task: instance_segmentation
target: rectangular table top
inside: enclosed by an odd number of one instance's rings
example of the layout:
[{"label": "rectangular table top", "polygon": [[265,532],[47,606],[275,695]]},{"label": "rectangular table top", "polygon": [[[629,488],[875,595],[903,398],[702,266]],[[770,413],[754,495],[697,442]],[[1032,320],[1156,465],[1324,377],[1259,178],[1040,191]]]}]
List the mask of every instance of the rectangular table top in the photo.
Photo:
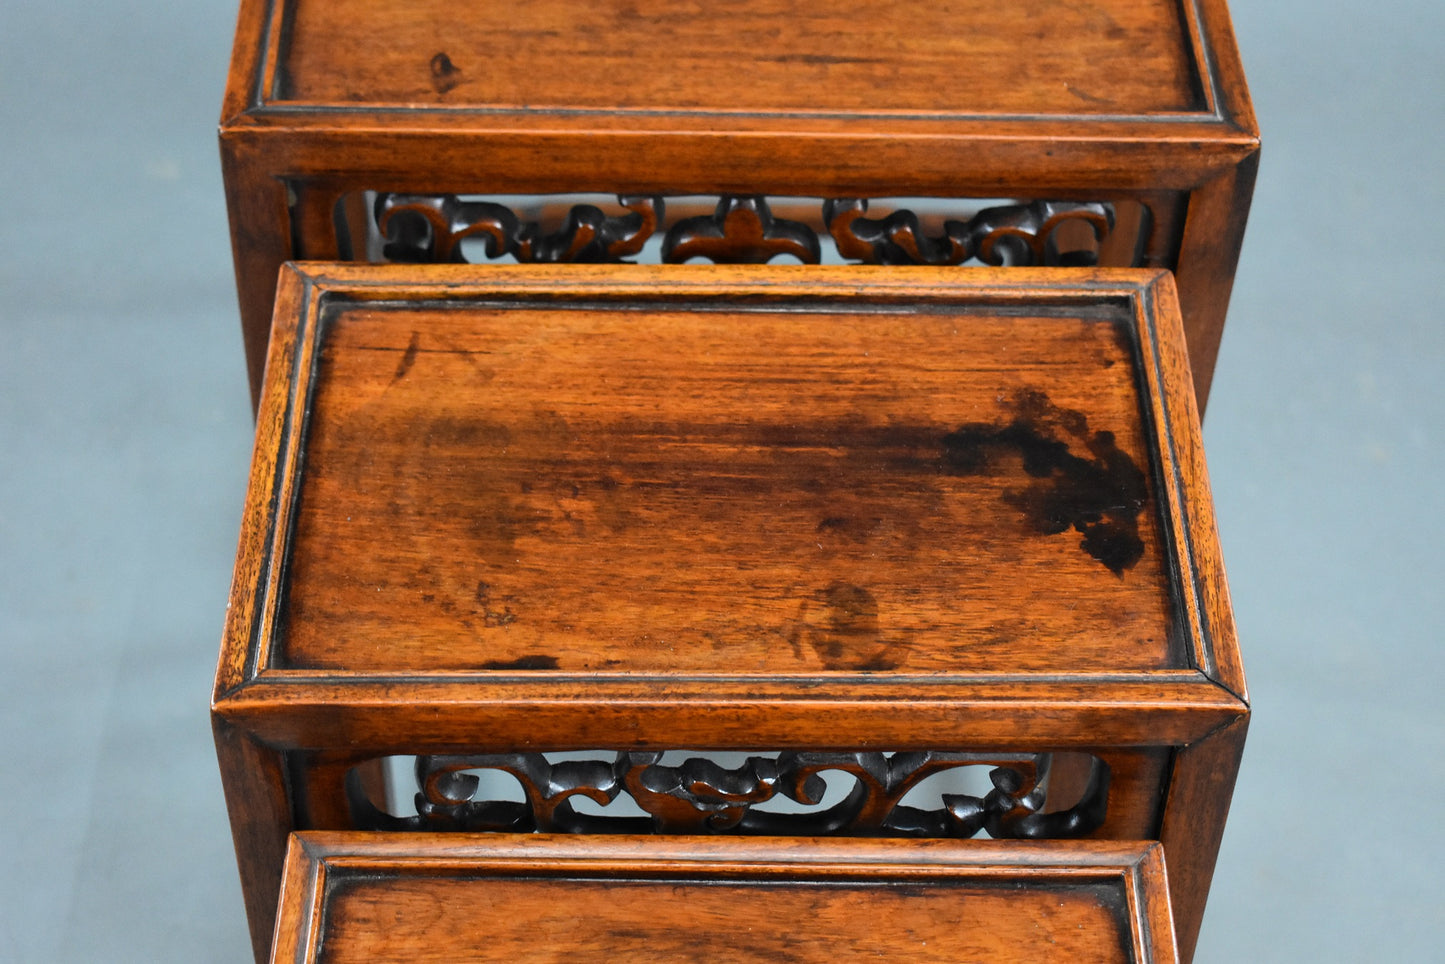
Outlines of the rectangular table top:
[{"label": "rectangular table top", "polygon": [[327,268],[290,274],[280,303],[221,680],[469,681],[527,688],[653,684],[658,694],[786,691],[798,696],[886,683],[906,688],[982,681],[1089,686],[1125,679],[1154,686],[1219,679],[1242,691],[1187,387],[1187,369],[1164,275],[1145,273],[978,272],[583,268]]},{"label": "rectangular table top", "polygon": [[586,955],[629,959],[829,962],[860,959],[917,962],[1027,961],[1160,962],[1176,960],[1161,850],[1157,844],[1080,842],[1000,845],[978,841],[755,839],[346,834],[293,835],[272,961],[563,961]]},{"label": "rectangular table top", "polygon": [[882,5],[860,0],[811,5],[765,0],[723,4],[693,4],[652,0],[588,3],[571,0],[470,4],[431,0],[401,4],[390,0],[288,0],[276,6],[287,24],[277,54],[276,94],[278,103],[451,106],[472,109],[701,110],[715,112],[847,112],[1136,114],[1198,111],[1205,106],[1192,5],[1174,0],[1116,0],[1086,5],[1034,2]]},{"label": "rectangular table top", "polygon": [[851,305],[702,307],[685,302],[640,311],[603,306],[536,304],[338,306],[326,314],[313,388],[284,600],[275,641],[280,664],[292,667],[387,671],[550,669],[587,673],[748,673],[1138,670],[1185,665],[1138,389],[1130,318],[1002,314],[984,307],[937,305],[901,313]]},{"label": "rectangular table top", "polygon": [[1159,141],[1171,140],[1166,128],[1184,122],[1216,127],[1219,138],[1253,130],[1253,117],[1222,0],[1103,0],[1088,4],[1029,2],[903,5],[850,2],[802,6],[770,0],[723,4],[677,4],[659,0],[458,4],[438,0],[247,0],[242,9],[227,97],[225,125],[239,130],[256,120],[287,126],[328,117],[333,128],[362,119],[379,129],[480,129],[516,121],[524,127],[689,130],[768,128],[770,120],[821,131],[840,120],[878,130],[904,130],[912,122],[994,121],[1028,125],[1063,121],[1160,123]]}]

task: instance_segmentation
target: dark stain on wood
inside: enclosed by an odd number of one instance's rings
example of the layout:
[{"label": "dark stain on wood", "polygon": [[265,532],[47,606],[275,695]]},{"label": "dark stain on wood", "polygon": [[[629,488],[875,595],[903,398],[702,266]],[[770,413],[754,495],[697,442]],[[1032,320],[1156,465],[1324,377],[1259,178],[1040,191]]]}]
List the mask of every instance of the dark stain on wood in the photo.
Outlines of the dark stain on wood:
[{"label": "dark stain on wood", "polygon": [[872,58],[845,56],[826,54],[802,54],[791,53],[761,58],[768,61],[776,63],[818,65],[843,65],[876,64],[881,62],[879,58]]},{"label": "dark stain on wood", "polygon": [[491,607],[491,585],[484,580],[478,580],[474,596],[476,602],[480,608],[472,610],[474,614],[481,614],[483,621],[483,625],[490,628],[509,626],[517,620],[517,616],[510,607],[505,605],[498,609]]},{"label": "dark stain on wood", "polygon": [[810,605],[806,601],[789,639],[796,651],[800,642],[806,642],[828,668],[861,671],[877,671],[895,669],[904,661],[905,648],[901,639],[885,639],[880,632],[878,601],[873,593],[863,587],[840,581],[831,584],[816,594],[814,601],[822,603],[822,612],[813,619],[809,618]]},{"label": "dark stain on wood", "polygon": [[817,533],[821,536],[825,535],[837,537],[858,544],[867,542],[868,538],[884,521],[881,517],[864,518],[850,515],[832,515],[821,520],[817,527]]},{"label": "dark stain on wood", "polygon": [[504,661],[500,660],[483,662],[480,667],[489,670],[555,670],[559,668],[557,657],[542,655],[528,655],[512,660]]},{"label": "dark stain on wood", "polygon": [[419,351],[419,333],[413,333],[399,362],[392,381],[399,380],[406,376],[415,362]]},{"label": "dark stain on wood", "polygon": [[447,53],[439,52],[429,61],[429,71],[433,88],[440,94],[448,93],[460,83],[459,75],[462,71],[453,64]]},{"label": "dark stain on wood", "polygon": [[505,607],[500,611],[486,609],[483,613],[483,625],[489,627],[506,627],[517,621],[517,615],[511,611],[510,607]]},{"label": "dark stain on wood", "polygon": [[[1019,392],[1007,405],[1015,415],[1006,425],[970,423],[942,437],[944,471],[957,475],[992,475],[1007,456],[1020,457],[1024,471],[1041,483],[1005,493],[1005,500],[1020,510],[1038,533],[1051,536],[1073,529],[1082,534],[1081,549],[1120,576],[1143,556],[1144,546],[1139,534],[1139,518],[1148,500],[1147,477],[1131,457],[1117,446],[1112,431],[1089,432],[1085,414],[1055,406],[1043,392]],[[1073,443],[1083,445],[1089,456],[1075,453]]]}]

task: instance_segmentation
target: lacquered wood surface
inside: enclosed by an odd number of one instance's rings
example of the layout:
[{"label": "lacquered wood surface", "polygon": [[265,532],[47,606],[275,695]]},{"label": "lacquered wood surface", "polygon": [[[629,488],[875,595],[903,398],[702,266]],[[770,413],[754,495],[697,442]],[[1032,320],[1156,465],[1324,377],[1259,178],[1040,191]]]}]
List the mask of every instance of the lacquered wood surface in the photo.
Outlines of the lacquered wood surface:
[{"label": "lacquered wood surface", "polygon": [[810,7],[773,0],[723,4],[558,0],[460,5],[440,0],[399,4],[386,0],[290,0],[280,5],[288,27],[277,52],[276,101],[517,109],[667,110],[904,113],[1125,114],[1200,111],[1205,105],[1186,4],[1171,0],[1111,0],[1086,4],[1060,4],[1047,0],[1001,3],[876,4],[857,0]]},{"label": "lacquered wood surface", "polygon": [[688,838],[511,838],[309,834],[293,839],[273,961],[572,961],[580,952],[664,961],[703,960],[830,962],[856,959],[941,962],[1003,961],[1108,962],[1176,960],[1158,845],[1025,845],[1008,848],[971,842],[794,840],[698,842]]},{"label": "lacquered wood surface", "polygon": [[828,305],[729,306],[702,303],[596,309],[522,305],[341,306],[324,314],[277,655],[281,666],[373,672],[476,670],[774,676],[799,673],[1101,672],[1186,666],[1171,593],[1129,312],[1082,318],[1066,307],[1046,316],[1001,315],[997,306],[936,304],[902,312]]}]

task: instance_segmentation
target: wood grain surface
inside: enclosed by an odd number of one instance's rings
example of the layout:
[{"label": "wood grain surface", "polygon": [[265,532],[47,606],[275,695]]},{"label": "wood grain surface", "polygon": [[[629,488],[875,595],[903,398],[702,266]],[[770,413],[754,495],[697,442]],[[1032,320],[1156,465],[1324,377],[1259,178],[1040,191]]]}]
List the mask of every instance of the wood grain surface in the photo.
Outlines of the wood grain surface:
[{"label": "wood grain surface", "polygon": [[731,841],[707,847],[686,839],[496,838],[307,834],[293,839],[274,961],[571,961],[580,951],[671,961],[706,959],[815,962],[863,959],[941,962],[1017,960],[1071,962],[1175,961],[1160,849],[1150,844],[1001,847],[916,841],[812,840]]},{"label": "wood grain surface", "polygon": [[[1162,685],[1201,671],[1239,698],[1243,688],[1171,286],[1161,273],[854,268],[592,267],[327,267],[290,274],[278,322],[218,693],[251,679],[376,679],[494,675],[500,684],[554,680],[558,695],[648,677],[658,693],[702,685],[721,699],[742,678],[753,700],[815,678],[978,679],[1068,688],[1101,673]],[[1184,701],[1202,710],[1214,697],[1190,688]]]},{"label": "wood grain surface", "polygon": [[670,110],[908,113],[1123,114],[1199,110],[1204,99],[1184,5],[1172,0],[1121,0],[1066,5],[1044,0],[1001,3],[879,4],[856,0],[813,6],[770,0],[715,4],[637,0],[585,3],[574,0],[460,5],[442,0],[397,4],[388,0],[291,0],[281,5],[287,28],[278,58],[278,101],[543,109]]},{"label": "wood grain surface", "polygon": [[989,304],[840,312],[831,306],[526,306],[339,306],[324,317],[281,627],[282,666],[376,672],[478,670],[769,675],[836,670],[917,673],[1135,670],[1182,666],[1134,358],[1133,320],[1125,311],[1005,316]]}]

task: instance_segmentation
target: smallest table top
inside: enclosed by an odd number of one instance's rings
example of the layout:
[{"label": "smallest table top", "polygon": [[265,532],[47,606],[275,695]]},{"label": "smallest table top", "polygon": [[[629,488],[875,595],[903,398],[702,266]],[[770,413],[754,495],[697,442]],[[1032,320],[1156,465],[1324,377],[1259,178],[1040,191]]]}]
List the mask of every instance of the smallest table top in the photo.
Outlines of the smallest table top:
[{"label": "smallest table top", "polygon": [[831,962],[863,959],[908,962],[1171,962],[1177,960],[1161,850],[1158,844],[1077,842],[1037,844],[871,839],[765,839],[345,834],[308,833],[292,836],[272,961],[571,961],[580,955],[600,959],[697,960]]}]

